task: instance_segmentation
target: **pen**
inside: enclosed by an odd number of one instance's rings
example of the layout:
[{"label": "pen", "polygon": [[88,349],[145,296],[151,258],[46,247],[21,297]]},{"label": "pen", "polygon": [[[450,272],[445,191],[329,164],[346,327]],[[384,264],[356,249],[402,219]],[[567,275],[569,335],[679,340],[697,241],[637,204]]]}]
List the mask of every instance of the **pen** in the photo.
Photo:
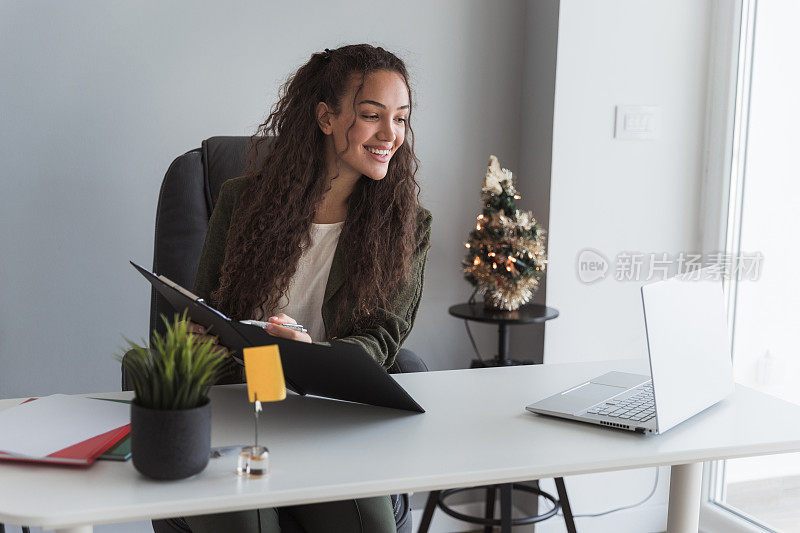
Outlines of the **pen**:
[{"label": "pen", "polygon": [[237,445],[233,446],[228,446],[214,447],[210,449],[210,458],[218,458],[228,454],[231,452],[240,450],[244,445]]},{"label": "pen", "polygon": [[[305,333],[309,332],[305,327],[300,324],[275,324],[286,328]],[[265,322],[253,320],[241,320],[240,322],[244,324],[252,325],[264,328],[271,323]]]}]

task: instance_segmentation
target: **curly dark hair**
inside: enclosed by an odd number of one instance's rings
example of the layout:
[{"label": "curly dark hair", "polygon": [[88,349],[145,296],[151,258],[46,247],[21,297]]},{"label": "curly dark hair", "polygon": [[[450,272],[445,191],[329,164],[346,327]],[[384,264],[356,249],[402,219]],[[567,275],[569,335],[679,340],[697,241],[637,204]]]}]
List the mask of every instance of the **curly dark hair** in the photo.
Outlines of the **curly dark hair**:
[{"label": "curly dark hair", "polygon": [[[324,135],[318,124],[315,110],[318,102],[325,102],[338,114],[344,105],[356,106],[355,102],[341,102],[353,78],[361,79],[356,91],[357,98],[369,73],[385,70],[399,74],[412,94],[404,61],[380,47],[360,43],[314,54],[281,88],[279,100],[251,140],[247,183],[233,213],[219,285],[211,296],[222,310],[235,319],[250,318],[256,309],[274,310],[288,289],[303,250],[311,241],[311,226],[318,206],[330,187],[325,174]],[[395,288],[407,278],[410,261],[419,237],[416,233],[419,202],[419,186],[414,178],[420,162],[415,155],[409,111],[405,140],[390,160],[386,177],[376,181],[362,175],[350,196],[347,216],[339,238],[348,258],[345,268],[346,280],[342,288],[347,294],[336,311],[337,325],[343,322],[356,331],[369,327],[376,310],[385,306]],[[267,155],[258,162],[258,154],[266,151]]]}]

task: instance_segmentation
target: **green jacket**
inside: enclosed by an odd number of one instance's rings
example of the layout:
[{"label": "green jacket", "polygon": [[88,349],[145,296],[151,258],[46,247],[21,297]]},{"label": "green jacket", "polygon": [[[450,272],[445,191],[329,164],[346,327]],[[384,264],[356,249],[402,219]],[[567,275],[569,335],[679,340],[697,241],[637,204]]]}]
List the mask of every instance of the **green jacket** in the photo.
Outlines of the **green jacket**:
[{"label": "green jacket", "polygon": [[[347,260],[341,241],[335,251],[325,291],[322,308],[322,316],[328,341],[336,340],[356,344],[363,348],[386,369],[393,364],[398,350],[410,333],[419,305],[423,289],[424,269],[430,244],[432,214],[421,207],[418,213],[418,222],[423,236],[414,253],[408,281],[399,287],[390,305],[380,313],[381,319],[377,325],[357,335],[353,335],[351,331],[338,331],[332,329],[334,323],[333,316],[341,298],[347,298],[341,289],[347,274]],[[245,179],[241,177],[228,180],[223,185],[210,220],[207,234],[198,267],[193,292],[207,301],[213,306],[215,302],[209,296],[218,287],[232,213],[243,190]]]}]

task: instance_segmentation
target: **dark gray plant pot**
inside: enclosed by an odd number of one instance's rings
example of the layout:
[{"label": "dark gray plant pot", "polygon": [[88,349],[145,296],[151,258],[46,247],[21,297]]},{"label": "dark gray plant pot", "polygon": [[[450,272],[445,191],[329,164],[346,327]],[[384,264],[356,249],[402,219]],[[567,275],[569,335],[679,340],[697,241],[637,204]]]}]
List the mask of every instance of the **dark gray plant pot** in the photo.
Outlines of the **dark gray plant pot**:
[{"label": "dark gray plant pot", "polygon": [[210,401],[200,407],[184,410],[162,410],[146,408],[137,405],[135,401],[131,403],[131,450],[134,467],[145,476],[161,480],[174,480],[186,478],[202,471],[209,461],[210,451],[211,406]]}]

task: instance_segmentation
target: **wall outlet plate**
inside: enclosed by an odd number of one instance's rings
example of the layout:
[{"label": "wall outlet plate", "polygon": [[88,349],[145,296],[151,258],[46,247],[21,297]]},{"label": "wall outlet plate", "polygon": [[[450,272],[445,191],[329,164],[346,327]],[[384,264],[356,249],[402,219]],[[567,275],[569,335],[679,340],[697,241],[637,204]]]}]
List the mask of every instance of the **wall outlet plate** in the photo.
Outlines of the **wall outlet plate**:
[{"label": "wall outlet plate", "polygon": [[639,140],[654,140],[660,138],[661,128],[661,109],[657,106],[629,105],[616,105],[615,133],[614,136],[616,139]]}]

